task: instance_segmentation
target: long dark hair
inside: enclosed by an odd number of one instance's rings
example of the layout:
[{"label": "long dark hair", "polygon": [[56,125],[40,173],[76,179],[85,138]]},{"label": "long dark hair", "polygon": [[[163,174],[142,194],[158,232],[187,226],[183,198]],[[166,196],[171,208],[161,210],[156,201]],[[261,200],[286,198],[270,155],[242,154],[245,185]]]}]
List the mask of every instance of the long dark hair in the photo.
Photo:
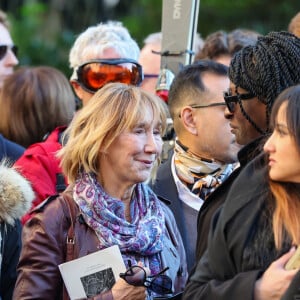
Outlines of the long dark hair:
[{"label": "long dark hair", "polygon": [[[300,245],[300,184],[287,182],[277,182],[270,179],[269,182],[272,195],[275,201],[275,210],[273,216],[273,228],[276,247],[280,248],[284,241],[284,233],[287,232],[294,244]],[[290,134],[295,141],[300,154],[300,85],[296,85],[285,90],[277,97],[272,110],[270,123],[274,127],[278,113],[279,110],[283,103],[287,103],[286,110],[287,127]],[[299,161],[294,163],[300,163]]]}]

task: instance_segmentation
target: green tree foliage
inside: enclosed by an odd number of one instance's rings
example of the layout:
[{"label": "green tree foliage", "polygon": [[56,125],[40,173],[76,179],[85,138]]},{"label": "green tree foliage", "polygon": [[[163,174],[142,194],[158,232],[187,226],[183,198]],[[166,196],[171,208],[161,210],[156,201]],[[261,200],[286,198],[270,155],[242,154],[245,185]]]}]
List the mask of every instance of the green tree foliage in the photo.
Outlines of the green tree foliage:
[{"label": "green tree foliage", "polygon": [[[77,35],[89,26],[108,20],[120,20],[129,30],[140,46],[142,46],[144,38],[150,33],[161,30],[162,7],[162,0],[119,0],[116,6],[104,5],[110,0],[1,0],[0,8],[7,12],[12,24],[12,35],[20,50],[20,65],[38,65],[42,64],[54,66],[65,72],[68,77],[71,71],[68,66],[68,52]],[[290,20],[300,9],[300,0],[294,0],[284,1],[280,0],[201,0],[200,5],[198,25],[198,31],[204,39],[210,33],[217,30],[230,30],[240,27],[255,30],[263,34],[273,30],[286,30]]]}]

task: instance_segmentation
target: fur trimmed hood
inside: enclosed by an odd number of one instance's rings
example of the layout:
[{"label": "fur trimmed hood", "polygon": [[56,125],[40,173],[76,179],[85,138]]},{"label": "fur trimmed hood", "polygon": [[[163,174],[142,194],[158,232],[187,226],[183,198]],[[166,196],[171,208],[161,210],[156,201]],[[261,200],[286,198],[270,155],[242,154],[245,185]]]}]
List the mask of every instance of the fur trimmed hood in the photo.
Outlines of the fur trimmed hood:
[{"label": "fur trimmed hood", "polygon": [[13,226],[15,219],[18,219],[26,213],[30,209],[32,202],[34,198],[34,193],[29,182],[22,176],[18,173],[16,169],[12,167],[8,167],[6,163],[2,162],[0,165],[0,222],[5,222]]}]

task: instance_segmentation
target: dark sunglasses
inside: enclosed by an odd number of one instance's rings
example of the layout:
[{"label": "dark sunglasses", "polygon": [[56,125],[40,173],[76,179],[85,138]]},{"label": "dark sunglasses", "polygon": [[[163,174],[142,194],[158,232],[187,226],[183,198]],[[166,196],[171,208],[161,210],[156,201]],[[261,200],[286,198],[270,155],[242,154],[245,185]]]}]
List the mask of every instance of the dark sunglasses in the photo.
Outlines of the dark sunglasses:
[{"label": "dark sunglasses", "polygon": [[106,84],[110,82],[117,82],[139,86],[143,79],[143,74],[141,65],[134,60],[128,59],[99,59],[89,61],[78,67],[77,72],[77,78],[80,85],[87,91],[91,93],[94,93],[101,88]]},{"label": "dark sunglasses", "polygon": [[10,46],[11,45],[0,45],[0,60],[2,60],[5,56],[9,49],[13,52],[16,57],[17,57],[18,49],[18,47],[14,45]]},{"label": "dark sunglasses", "polygon": [[240,100],[249,100],[257,96],[251,93],[243,94],[232,95],[230,91],[226,91],[222,93],[226,104],[229,111],[229,112],[233,113],[235,110],[236,103]]},{"label": "dark sunglasses", "polygon": [[124,279],[128,284],[136,286],[144,286],[159,295],[164,295],[172,293],[172,282],[171,278],[163,274],[166,270],[170,269],[168,267],[164,269],[157,274],[149,276],[147,276],[146,270],[142,267],[136,265],[132,266],[130,261],[128,261],[128,268],[125,273],[120,273],[120,278]]}]

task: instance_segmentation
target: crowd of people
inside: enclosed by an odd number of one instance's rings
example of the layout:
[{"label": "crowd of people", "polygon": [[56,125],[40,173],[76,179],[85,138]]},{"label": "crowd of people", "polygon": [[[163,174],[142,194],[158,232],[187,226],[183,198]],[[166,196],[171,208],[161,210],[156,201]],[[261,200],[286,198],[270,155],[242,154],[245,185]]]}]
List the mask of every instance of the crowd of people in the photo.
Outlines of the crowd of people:
[{"label": "crowd of people", "polygon": [[72,299],[58,267],[65,263],[117,245],[124,264],[124,271],[116,275],[110,287],[93,286],[83,299],[107,300],[198,299],[292,300],[300,297],[300,265],[292,265],[300,242],[300,63],[299,12],[285,29],[264,34],[241,28],[228,32],[221,30],[211,33],[203,40],[198,33],[193,62],[181,68],[172,81],[166,101],[155,92],[161,65],[160,54],[163,33],[154,33],[147,37],[142,50],[121,22],[111,21],[88,27],[77,36],[69,54],[69,63],[72,73],[70,80],[59,70],[49,66],[19,66],[17,47],[12,39],[6,13],[0,12],[0,300],[45,299]]}]

